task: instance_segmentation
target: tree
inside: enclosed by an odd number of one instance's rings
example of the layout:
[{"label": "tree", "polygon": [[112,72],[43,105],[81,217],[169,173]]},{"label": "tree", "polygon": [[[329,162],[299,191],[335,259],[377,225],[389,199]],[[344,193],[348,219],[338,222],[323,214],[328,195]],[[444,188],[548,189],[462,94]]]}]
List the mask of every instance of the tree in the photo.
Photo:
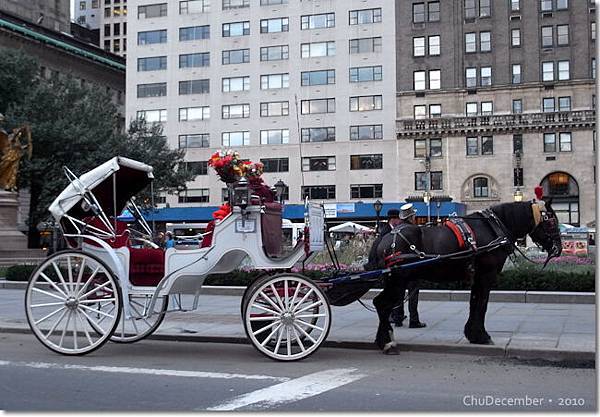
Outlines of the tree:
[{"label": "tree", "polygon": [[[101,88],[94,85],[83,87],[72,78],[57,77],[50,80],[32,78],[27,90],[16,94],[24,99],[9,103],[6,118],[10,127],[29,123],[32,130],[33,154],[31,160],[22,160],[19,175],[20,188],[28,188],[31,194],[28,230],[29,247],[39,246],[39,235],[37,225],[48,217],[47,207],[68,183],[61,167],[68,166],[75,174],[79,175],[118,155],[126,156],[154,166],[159,189],[183,187],[190,177],[185,171],[175,172],[174,168],[183,162],[183,153],[178,150],[170,150],[159,125],[150,126],[143,122],[133,122],[127,134],[121,133],[119,113],[109,94]],[[20,68],[16,67],[12,70],[17,73]]]},{"label": "tree", "polygon": [[0,61],[3,65],[0,65],[0,113],[5,113],[10,104],[21,103],[25,100],[33,84],[37,82],[37,76],[39,72],[39,67],[36,61],[32,58],[20,51],[4,48],[0,48]]}]

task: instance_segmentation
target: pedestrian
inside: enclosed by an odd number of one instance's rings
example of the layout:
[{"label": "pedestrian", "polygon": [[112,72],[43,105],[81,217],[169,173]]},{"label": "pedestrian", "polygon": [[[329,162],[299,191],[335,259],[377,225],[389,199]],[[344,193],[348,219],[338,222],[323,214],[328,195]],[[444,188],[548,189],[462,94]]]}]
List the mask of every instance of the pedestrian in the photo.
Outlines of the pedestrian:
[{"label": "pedestrian", "polygon": [[[401,293],[401,303],[393,309],[389,320],[398,327],[402,327],[406,317],[404,313],[404,302],[406,291],[408,291],[409,297],[409,311],[410,317],[409,324],[409,328],[421,328],[426,327],[426,323],[420,322],[418,311],[419,284],[418,280],[414,280],[407,283],[407,288]],[[401,225],[416,225],[416,212],[411,203],[404,204],[406,205],[401,206],[399,218],[399,227],[403,227]]]},{"label": "pedestrian", "polygon": [[173,235],[171,231],[167,231],[166,233],[165,240],[165,249],[172,248],[174,248],[175,241],[174,243]]}]

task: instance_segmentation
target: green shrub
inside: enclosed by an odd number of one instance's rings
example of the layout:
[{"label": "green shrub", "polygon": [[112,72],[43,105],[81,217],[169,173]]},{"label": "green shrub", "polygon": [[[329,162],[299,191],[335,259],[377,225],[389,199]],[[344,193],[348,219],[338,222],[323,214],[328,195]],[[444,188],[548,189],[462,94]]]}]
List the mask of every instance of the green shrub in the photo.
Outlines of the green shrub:
[{"label": "green shrub", "polygon": [[37,266],[35,265],[13,265],[7,269],[5,277],[7,281],[23,281],[25,282],[29,280],[29,278]]}]

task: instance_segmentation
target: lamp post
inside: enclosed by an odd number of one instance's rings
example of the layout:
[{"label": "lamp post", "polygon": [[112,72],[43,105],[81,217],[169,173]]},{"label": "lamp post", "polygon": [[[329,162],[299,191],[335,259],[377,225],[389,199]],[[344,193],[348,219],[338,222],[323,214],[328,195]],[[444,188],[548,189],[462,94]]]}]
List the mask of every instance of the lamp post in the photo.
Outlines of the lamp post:
[{"label": "lamp post", "polygon": [[423,200],[427,205],[427,223],[430,223],[431,219],[431,208],[430,204],[431,196],[431,160],[429,155],[426,155],[424,160],[421,162],[424,164],[426,175],[426,190],[423,196]]},{"label": "lamp post", "polygon": [[517,186],[517,188],[514,193],[513,196],[515,202],[522,202],[523,200],[523,193]]},{"label": "lamp post", "polygon": [[280,204],[284,204],[284,195],[285,191],[287,188],[287,184],[285,184],[280,178],[274,185],[275,191]]},{"label": "lamp post", "polygon": [[381,201],[378,198],[373,204],[374,209],[376,214],[376,235],[379,235],[379,231],[380,215],[383,205]]}]

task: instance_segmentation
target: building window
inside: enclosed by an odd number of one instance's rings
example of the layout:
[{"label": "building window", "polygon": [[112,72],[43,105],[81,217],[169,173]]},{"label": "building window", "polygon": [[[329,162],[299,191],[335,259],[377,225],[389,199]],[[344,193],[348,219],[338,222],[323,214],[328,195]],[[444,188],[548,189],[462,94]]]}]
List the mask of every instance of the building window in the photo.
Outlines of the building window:
[{"label": "building window", "polygon": [[309,71],[301,73],[301,85],[304,86],[322,85],[335,84],[335,69],[329,70]]},{"label": "building window", "polygon": [[186,0],[179,2],[179,14],[205,13],[210,12],[210,0]]},{"label": "building window", "polygon": [[439,0],[434,2],[428,2],[428,21],[431,22],[436,22],[440,20],[440,4]]},{"label": "building window", "polygon": [[480,80],[481,86],[491,86],[492,84],[492,68],[490,67],[481,67],[480,70]]},{"label": "building window", "polygon": [[511,46],[514,47],[520,47],[521,45],[521,32],[519,28],[517,28],[511,30]]},{"label": "building window", "polygon": [[520,9],[520,0],[510,0],[511,2],[511,11],[519,11]]},{"label": "building window", "polygon": [[425,42],[425,37],[417,37],[413,38],[413,56],[416,57],[422,57],[426,55]]},{"label": "building window", "polygon": [[542,47],[552,47],[553,45],[553,27],[551,26],[546,26],[541,28]]},{"label": "building window", "polygon": [[375,9],[353,10],[349,11],[349,25],[356,25],[365,24],[378,23],[382,21],[382,8],[373,8]]},{"label": "building window", "polygon": [[373,37],[371,38],[363,38],[353,39],[349,40],[349,54],[367,53],[376,52],[381,52],[382,42],[382,37]]},{"label": "building window", "polygon": [[245,91],[249,90],[250,80],[250,76],[243,76],[245,77],[240,77],[222,78],[222,91],[224,92]]},{"label": "building window", "polygon": [[596,40],[596,22],[591,22],[590,26],[591,38],[592,40]]},{"label": "building window", "polygon": [[567,59],[567,61],[558,61],[558,80],[569,80],[570,78],[570,63]]},{"label": "building window", "polygon": [[476,41],[476,33],[466,33],[465,36],[465,52],[468,53],[472,53],[476,52],[477,48]]},{"label": "building window", "polygon": [[557,10],[563,10],[568,9],[568,0],[556,0],[556,6]]},{"label": "building window", "polygon": [[[120,24],[118,23],[114,23],[113,26],[113,36],[120,36]],[[166,43],[166,30],[164,30],[164,41],[161,43]],[[153,42],[156,43],[160,43],[158,42]],[[157,32],[162,32],[160,31],[159,31]],[[160,37],[159,38],[160,40]]]},{"label": "building window", "polygon": [[556,134],[554,133],[545,133],[543,139],[544,140],[543,144],[543,148],[544,152],[556,152]]},{"label": "building window", "polygon": [[467,102],[466,105],[466,116],[470,117],[474,117],[477,116],[478,112],[478,103],[476,102]]},{"label": "building window", "polygon": [[423,158],[427,157],[427,139],[415,139],[414,142],[414,157],[417,158]]},{"label": "building window", "polygon": [[426,75],[425,71],[415,71],[413,75],[413,79],[414,81],[413,86],[415,91],[425,90],[426,88]]},{"label": "building window", "polygon": [[479,16],[482,17],[490,17],[491,15],[491,0],[479,0]]},{"label": "building window", "polygon": [[468,88],[472,88],[476,87],[477,83],[477,69],[475,68],[466,68],[466,87]]},{"label": "building window", "polygon": [[571,133],[561,132],[559,135],[559,146],[560,152],[571,152],[572,150],[572,137]]},{"label": "building window", "polygon": [[442,139],[440,138],[431,138],[433,139],[429,139],[429,156],[433,158],[443,157],[442,156]]},{"label": "building window", "polygon": [[359,125],[355,126],[350,126],[350,140],[376,140],[383,139],[383,125]]},{"label": "building window", "polygon": [[493,113],[493,102],[491,101],[484,101],[486,102],[481,102],[481,115],[487,116],[488,115],[492,115]]},{"label": "building window", "polygon": [[555,111],[555,101],[553,97],[545,97],[547,98],[543,98],[542,105],[542,110],[544,113],[553,112]]},{"label": "building window", "polygon": [[541,11],[552,11],[552,1],[554,0],[540,0]]},{"label": "building window", "polygon": [[183,193],[178,196],[178,203],[208,203],[209,199],[210,189],[188,189]]},{"label": "building window", "polygon": [[281,74],[277,74],[261,75],[261,90],[274,89],[280,89],[289,87],[289,73],[283,73]]},{"label": "building window", "polygon": [[596,77],[596,60],[597,59],[593,58],[591,60],[591,75],[592,79],[595,79]]},{"label": "building window", "polygon": [[350,189],[351,199],[357,199],[378,198],[382,198],[382,190],[383,184],[362,184],[360,185],[351,185]]},{"label": "building window", "polygon": [[144,120],[149,123],[166,122],[167,120],[167,109],[161,109],[159,110],[143,110],[137,111],[137,119]]},{"label": "building window", "polygon": [[301,114],[312,114],[331,113],[335,112],[335,98],[328,98],[324,99],[301,100]]},{"label": "building window", "polygon": [[335,27],[335,13],[326,13],[322,14],[309,15],[301,16],[301,30],[328,28]]},{"label": "building window", "polygon": [[360,112],[378,110],[382,109],[382,95],[374,95],[372,96],[360,96],[350,97],[350,112]]},{"label": "building window", "polygon": [[512,83],[514,84],[518,84],[522,82],[521,75],[521,65],[519,64],[513,64],[512,67]]},{"label": "building window", "polygon": [[207,161],[194,161],[192,162],[185,162],[180,165],[180,169],[181,169],[193,175],[194,177],[200,175],[208,175],[208,165]]},{"label": "building window", "polygon": [[430,104],[429,107],[429,114],[430,118],[437,118],[441,117],[442,113],[442,108],[441,104]]},{"label": "building window", "polygon": [[200,106],[198,107],[188,107],[179,109],[179,121],[197,121],[206,120],[210,119],[210,106]]},{"label": "building window", "polygon": [[222,64],[224,65],[233,64],[250,63],[250,49],[239,49],[237,50],[230,50],[222,51]]},{"label": "building window", "polygon": [[275,5],[288,4],[288,0],[260,0],[260,4],[261,6],[268,5]]},{"label": "building window", "polygon": [[266,158],[259,161],[264,165],[264,172],[289,172],[289,158]]},{"label": "building window", "polygon": [[270,130],[261,130],[260,133],[261,143],[262,145],[285,144],[289,143],[289,129],[274,129]]},{"label": "building window", "polygon": [[558,109],[560,112],[564,112],[572,110],[571,109],[571,98],[570,96],[567,96],[563,97],[559,97],[558,100]]},{"label": "building window", "polygon": [[104,27],[104,36],[111,36],[111,25],[109,24],[105,24]]},{"label": "building window", "polygon": [[284,116],[289,116],[289,101],[278,101],[276,102],[264,102],[260,103],[260,113],[261,117]]},{"label": "building window", "polygon": [[206,39],[210,39],[210,26],[207,25],[203,26],[184,27],[179,29],[179,41],[185,41]]},{"label": "building window", "polygon": [[413,3],[412,7],[413,11],[413,23],[421,23],[425,22],[426,18],[425,11],[425,3]]},{"label": "building window", "polygon": [[222,37],[227,37],[246,36],[250,35],[250,21],[244,21],[241,22],[226,23],[222,25]]},{"label": "building window", "polygon": [[512,104],[512,112],[516,114],[519,114],[523,112],[522,99],[513,99]]},{"label": "building window", "polygon": [[222,7],[223,10],[241,8],[246,8],[250,6],[250,0],[223,0]]},{"label": "building window", "polygon": [[481,154],[484,155],[493,155],[493,137],[491,136],[482,136],[481,139]]},{"label": "building window", "polygon": [[202,52],[204,53],[183,54],[179,56],[179,68],[187,68],[202,67],[206,67],[210,65],[210,52]]},{"label": "building window", "polygon": [[204,94],[210,93],[210,88],[209,79],[197,79],[195,80],[185,80],[179,82],[179,95]]},{"label": "building window", "polygon": [[249,118],[250,114],[250,104],[237,104],[233,105],[222,105],[222,119],[230,119],[245,118]]},{"label": "building window", "polygon": [[155,30],[157,31],[152,31],[138,32],[138,45],[156,44],[161,43],[167,43],[167,30]]},{"label": "building window", "polygon": [[440,89],[441,87],[441,70],[429,70],[429,89],[435,90],[436,89]]},{"label": "building window", "polygon": [[436,56],[440,55],[440,36],[438,35],[433,35],[435,36],[430,36],[428,37],[429,49],[429,55],[432,56]]},{"label": "building window", "polygon": [[335,156],[323,156],[321,157],[306,157],[302,158],[302,171],[333,171],[336,169],[336,165]]},{"label": "building window", "polygon": [[167,96],[167,83],[152,83],[150,84],[137,84],[137,97],[139,98],[154,97]]},{"label": "building window", "polygon": [[357,82],[382,81],[382,66],[367,66],[365,67],[354,67],[350,68],[349,73],[349,83]]},{"label": "building window", "polygon": [[542,80],[545,81],[553,81],[554,79],[554,62],[543,62],[542,65]]},{"label": "building window", "polygon": [[104,16],[108,18],[112,17],[111,16],[111,10],[108,6],[108,8],[105,8],[105,11]]},{"label": "building window", "polygon": [[285,18],[281,18],[263,19],[260,22],[260,33],[268,33],[289,32],[289,20],[286,16]]},{"label": "building window", "polygon": [[301,141],[306,143],[307,142],[322,142],[335,141],[336,138],[335,127],[320,127],[316,128],[301,128]]},{"label": "building window", "polygon": [[[155,4],[140,6],[138,6],[138,19],[143,19],[159,17],[163,17],[167,16],[167,3],[163,3],[159,4]],[[110,8],[109,13],[106,17],[110,17]]]},{"label": "building window", "polygon": [[474,191],[473,196],[476,198],[487,198],[489,197],[489,193],[488,178],[484,177],[477,177],[473,179],[473,189]]},{"label": "building window", "polygon": [[489,52],[492,50],[491,41],[491,32],[485,31],[487,32],[480,32],[480,51],[483,52]]},{"label": "building window", "polygon": [[425,119],[427,116],[427,109],[426,105],[415,105],[414,108],[414,119],[418,120],[419,119]]},{"label": "building window", "polygon": [[301,192],[302,198],[303,200],[307,198],[310,200],[331,200],[336,198],[336,194],[335,185],[326,185],[322,186],[306,186],[302,187]]},{"label": "building window", "polygon": [[464,0],[464,4],[465,16],[466,19],[471,19],[476,17],[476,0]]},{"label": "building window", "polygon": [[260,50],[260,57],[261,61],[270,61],[285,60],[289,59],[289,49],[288,45],[275,45],[277,46],[261,47]]},{"label": "building window", "polygon": [[479,155],[479,144],[478,137],[467,137],[466,140],[466,154],[470,156]]},{"label": "building window", "polygon": [[522,134],[514,134],[513,137],[513,153],[518,153],[522,154],[523,152],[523,138]]},{"label": "building window", "polygon": [[365,154],[363,155],[350,155],[350,169],[353,170],[382,169],[383,167],[383,154]]},{"label": "building window", "polygon": [[250,135],[249,131],[239,131],[235,132],[222,132],[222,146],[231,147],[248,146],[250,142]]},{"label": "building window", "polygon": [[569,25],[558,25],[557,28],[557,45],[560,46],[564,46],[569,44]]},{"label": "building window", "polygon": [[206,148],[210,147],[209,135],[210,134],[206,133],[201,134],[179,135],[179,149],[190,148]]},{"label": "building window", "polygon": [[335,41],[326,41],[328,42],[323,42],[305,43],[301,44],[301,57],[304,58],[320,57],[329,56],[335,56],[336,50],[335,45]]},{"label": "building window", "polygon": [[167,56],[159,56],[157,57],[138,58],[138,72],[148,71],[167,70]]},{"label": "building window", "polygon": [[443,190],[442,177],[442,171],[431,171],[428,179],[426,172],[415,172],[415,190],[420,191],[425,191],[428,189],[428,185],[430,185],[429,190]]}]

